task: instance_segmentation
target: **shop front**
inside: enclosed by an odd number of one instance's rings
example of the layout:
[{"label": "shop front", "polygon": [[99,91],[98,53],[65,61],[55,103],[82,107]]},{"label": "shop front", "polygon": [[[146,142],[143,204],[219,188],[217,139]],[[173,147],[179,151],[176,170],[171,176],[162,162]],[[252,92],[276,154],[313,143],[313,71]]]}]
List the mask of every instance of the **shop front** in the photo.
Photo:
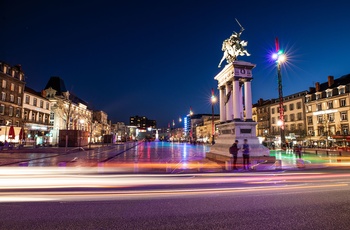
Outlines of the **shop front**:
[{"label": "shop front", "polygon": [[26,124],[24,128],[25,130],[26,136],[24,144],[26,145],[41,146],[49,146],[52,140],[52,136],[51,138],[49,127],[46,126],[48,125],[32,124]]}]

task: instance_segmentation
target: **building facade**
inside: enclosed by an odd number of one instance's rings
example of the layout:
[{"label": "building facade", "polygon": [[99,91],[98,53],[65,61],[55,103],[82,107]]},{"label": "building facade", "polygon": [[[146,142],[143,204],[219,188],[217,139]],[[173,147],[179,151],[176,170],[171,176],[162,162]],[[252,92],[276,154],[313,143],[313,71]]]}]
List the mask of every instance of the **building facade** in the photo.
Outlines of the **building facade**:
[{"label": "building facade", "polygon": [[123,141],[123,142],[127,141],[128,133],[128,128],[125,124],[124,122],[118,122],[114,124],[112,124],[111,131],[115,136],[116,141]]},{"label": "building facade", "polygon": [[[297,93],[286,96],[283,98],[284,118],[284,134],[287,142],[301,141],[305,138],[306,134],[305,116],[305,112],[304,99],[308,91],[304,91]],[[271,119],[270,121],[271,125],[271,129],[270,131],[272,135],[278,136],[280,141],[280,130],[281,128],[278,122],[280,119],[279,103],[279,99],[272,100],[270,109]]]},{"label": "building facade", "polygon": [[271,116],[270,112],[271,100],[267,100],[259,99],[257,103],[253,107],[257,108],[256,109],[256,116],[257,128],[256,126],[257,132],[257,136],[263,138],[267,138],[267,136],[271,133],[270,126],[271,128],[271,123],[270,116]]},{"label": "building facade", "polygon": [[93,111],[93,121],[94,125],[93,130],[93,134],[92,139],[93,137],[93,142],[102,142],[103,140],[103,136],[106,135],[110,135],[111,133],[111,124],[109,120],[108,119],[108,114],[103,111]]},{"label": "building facade", "polygon": [[[332,76],[328,76],[327,81],[322,83],[316,82],[314,87],[310,87],[308,91],[304,91],[283,97],[285,138],[287,143],[294,142],[302,143],[307,146],[324,148],[335,147],[346,147],[350,145],[350,138],[349,129],[350,123],[349,119],[350,101],[350,75],[346,75],[336,79]],[[279,124],[280,115],[279,110],[279,99],[272,99],[267,101],[261,100],[254,106],[257,112],[257,123],[258,121],[257,134],[260,136],[269,133],[271,138],[273,137],[275,143],[280,143],[280,136],[281,132]],[[271,119],[268,121],[268,116]]]},{"label": "building facade", "polygon": [[[220,123],[220,115],[218,114],[193,114],[187,117],[191,120],[187,121],[187,123],[191,125],[187,135],[191,141],[195,141],[206,142],[209,137],[211,143],[212,139],[213,129],[214,129],[214,136],[218,134],[217,133],[216,125]],[[213,120],[214,122],[214,127],[212,125]]]},{"label": "building facade", "polygon": [[85,131],[91,133],[92,127],[92,110],[88,108],[88,104],[84,101],[68,91],[65,87],[64,81],[59,77],[51,77],[48,82],[43,92],[43,96],[50,102],[51,109],[50,116],[50,124],[52,127],[50,134],[53,145],[58,144],[59,140],[59,136],[60,130],[76,130]]},{"label": "building facade", "polygon": [[344,147],[348,146],[350,142],[349,125],[349,108],[350,103],[349,99],[350,91],[350,75],[346,75],[336,79],[332,76],[328,76],[328,81],[323,83],[316,82],[314,87],[310,88],[309,92],[305,97],[306,122],[308,138],[308,143],[310,146],[323,147],[330,147],[337,146]]},{"label": "building facade", "polygon": [[[20,65],[17,65],[12,67],[4,62],[0,62],[0,92],[1,96],[0,105],[0,141],[19,142],[19,133],[21,128],[23,124],[22,119],[22,111],[23,95],[25,84],[25,76]],[[9,127],[14,126],[15,135],[13,137],[8,135]]]},{"label": "building facade", "polygon": [[156,128],[156,122],[155,120],[151,120],[144,116],[140,116],[136,115],[137,116],[130,117],[130,125],[132,126],[136,126],[137,128],[146,130],[148,128]]},{"label": "building facade", "polygon": [[[212,143],[213,133],[213,121],[211,117],[205,117],[202,122],[202,124],[197,125],[196,128],[195,137],[196,135],[196,141],[202,143]],[[217,114],[214,118],[214,140],[215,142],[215,137],[217,137],[217,132],[216,125],[219,124],[220,124],[220,116],[218,115]]]},{"label": "building facade", "polygon": [[23,125],[26,136],[25,140],[26,144],[30,143],[34,145],[48,145],[52,143],[52,138],[50,135],[50,131],[52,127],[50,124],[50,116],[51,110],[50,101],[41,95],[41,93],[34,90],[26,86],[24,92],[24,98],[22,112]]}]

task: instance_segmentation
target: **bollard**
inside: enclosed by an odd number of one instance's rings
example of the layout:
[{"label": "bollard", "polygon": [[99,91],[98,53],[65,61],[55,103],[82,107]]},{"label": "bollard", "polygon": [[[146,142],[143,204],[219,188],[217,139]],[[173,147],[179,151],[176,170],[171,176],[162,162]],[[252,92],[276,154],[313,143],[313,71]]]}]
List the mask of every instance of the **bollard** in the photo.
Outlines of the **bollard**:
[{"label": "bollard", "polygon": [[278,170],[282,170],[282,161],[280,160],[276,160],[275,165],[275,169]]},{"label": "bollard", "polygon": [[225,164],[225,170],[230,171],[232,170],[232,165],[231,161],[226,161]]}]

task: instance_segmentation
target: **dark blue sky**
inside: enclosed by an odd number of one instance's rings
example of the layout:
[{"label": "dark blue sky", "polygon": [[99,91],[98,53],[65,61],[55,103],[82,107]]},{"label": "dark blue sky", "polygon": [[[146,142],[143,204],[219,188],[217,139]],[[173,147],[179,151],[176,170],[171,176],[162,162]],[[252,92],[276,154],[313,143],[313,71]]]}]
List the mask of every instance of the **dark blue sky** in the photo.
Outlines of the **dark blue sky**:
[{"label": "dark blue sky", "polygon": [[282,74],[284,95],[306,90],[316,82],[326,82],[328,74],[337,78],[350,72],[349,57],[350,49],[349,41],[350,29],[350,4],[345,1],[319,1],[315,4],[305,1],[231,1],[221,0],[187,1],[183,0],[157,1],[77,1],[31,1],[1,0],[0,5],[1,12],[0,21],[0,59],[12,65],[21,64],[26,75],[27,86],[39,91],[45,86],[50,76],[59,76],[64,79],[67,89],[91,104],[95,109],[105,111],[113,122],[121,121],[128,122],[130,116],[141,115],[157,120],[159,126],[166,126],[169,122],[187,114],[191,105],[194,113],[211,113],[210,96],[211,88],[218,88],[214,76],[220,71],[217,67],[222,55],[221,47],[222,41],[240,29],[235,21],[236,17],[245,28],[241,38],[248,41],[247,51],[251,53],[250,57],[240,57],[239,60],[249,61],[257,65],[253,72],[253,100],[254,104],[260,98],[268,99],[278,97],[277,84],[277,71],[273,62],[269,61],[269,53],[274,50],[274,38],[279,37],[280,47],[288,54],[288,63],[284,66]]}]

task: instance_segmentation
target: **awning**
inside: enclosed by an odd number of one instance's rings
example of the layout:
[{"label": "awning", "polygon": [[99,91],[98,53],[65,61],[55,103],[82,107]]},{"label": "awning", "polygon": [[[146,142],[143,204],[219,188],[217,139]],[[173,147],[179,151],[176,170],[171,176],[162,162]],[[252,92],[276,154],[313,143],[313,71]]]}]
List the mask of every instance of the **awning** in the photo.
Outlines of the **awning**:
[{"label": "awning", "polygon": [[15,131],[13,126],[11,125],[9,130],[8,137],[10,139],[15,139]]},{"label": "awning", "polygon": [[22,127],[19,134],[19,140],[24,140],[25,138],[25,134],[23,128],[24,127]]}]

